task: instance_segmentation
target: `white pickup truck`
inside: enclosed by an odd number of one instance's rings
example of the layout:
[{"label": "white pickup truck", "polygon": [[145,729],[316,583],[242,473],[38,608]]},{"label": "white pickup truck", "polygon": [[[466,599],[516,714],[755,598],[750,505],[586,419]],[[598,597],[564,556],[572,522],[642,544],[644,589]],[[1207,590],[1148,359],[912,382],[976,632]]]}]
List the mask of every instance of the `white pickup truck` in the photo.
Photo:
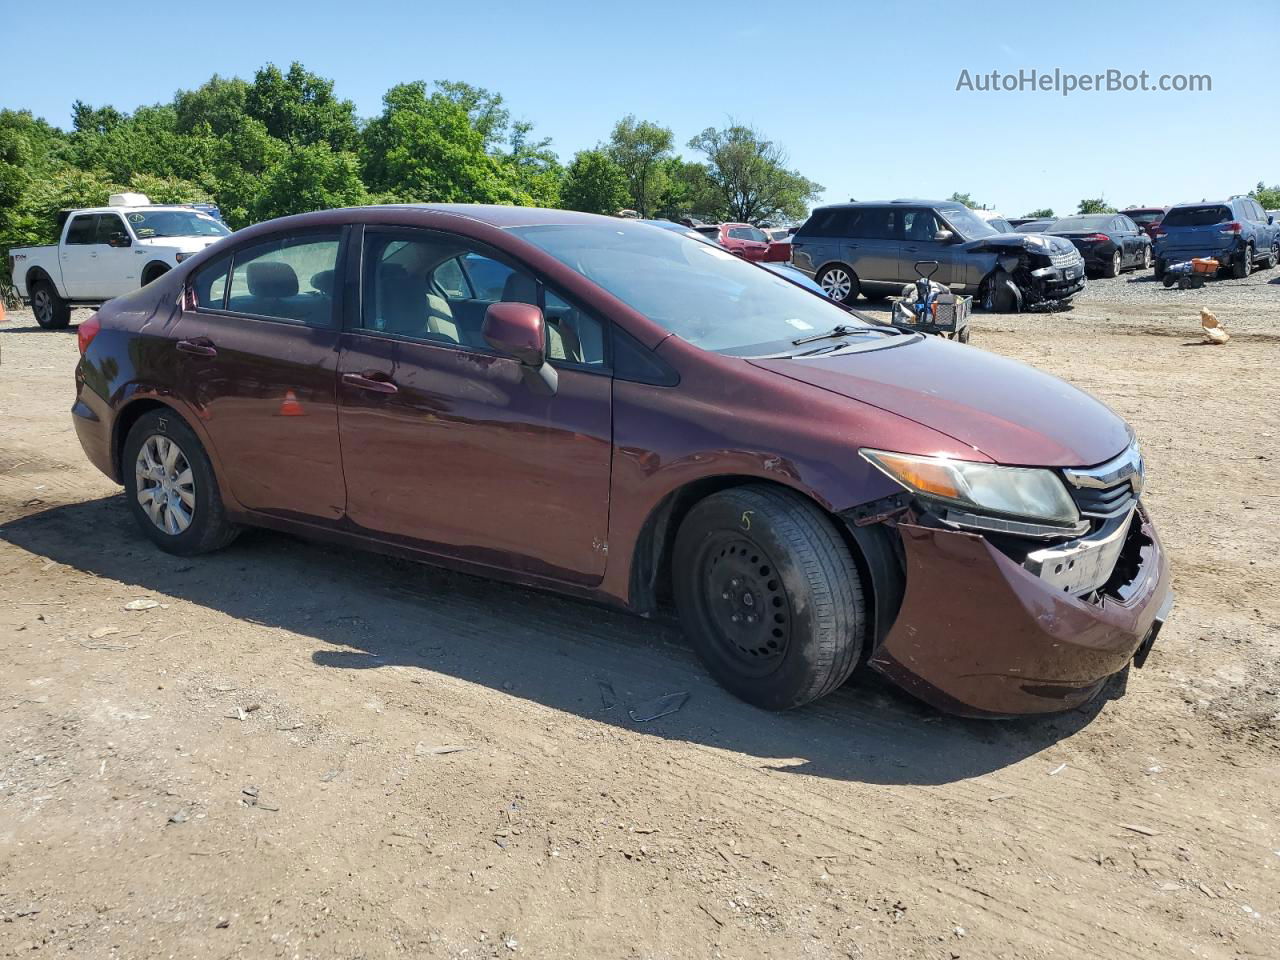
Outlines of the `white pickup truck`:
[{"label": "white pickup truck", "polygon": [[191,207],[154,205],[142,194],[120,194],[110,197],[111,206],[60,212],[58,244],[9,250],[11,274],[20,299],[31,304],[39,326],[50,329],[67,327],[72,307],[97,306],[110,299],[138,289],[231,231],[216,218]]}]

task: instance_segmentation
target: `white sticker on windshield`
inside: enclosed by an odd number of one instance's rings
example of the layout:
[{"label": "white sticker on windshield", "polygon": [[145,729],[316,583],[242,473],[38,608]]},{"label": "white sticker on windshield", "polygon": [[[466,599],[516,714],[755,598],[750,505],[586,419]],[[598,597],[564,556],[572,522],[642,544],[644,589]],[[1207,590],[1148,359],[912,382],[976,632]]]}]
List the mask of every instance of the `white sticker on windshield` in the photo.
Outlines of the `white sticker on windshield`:
[{"label": "white sticker on windshield", "polygon": [[813,330],[815,328],[812,325],[798,318],[787,318],[785,322],[797,329],[803,331]]}]

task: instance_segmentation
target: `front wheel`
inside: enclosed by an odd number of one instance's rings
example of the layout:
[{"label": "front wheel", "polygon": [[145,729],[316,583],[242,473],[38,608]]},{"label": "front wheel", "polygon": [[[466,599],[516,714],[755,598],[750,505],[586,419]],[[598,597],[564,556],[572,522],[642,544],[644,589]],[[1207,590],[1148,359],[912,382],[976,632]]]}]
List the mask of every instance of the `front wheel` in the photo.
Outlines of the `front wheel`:
[{"label": "front wheel", "polygon": [[855,300],[859,293],[859,284],[855,275],[846,267],[842,265],[834,265],[826,268],[818,275],[817,281],[827,295],[832,299],[844,304],[848,304]]},{"label": "front wheel", "polygon": [[37,323],[42,329],[64,329],[69,325],[71,312],[69,303],[60,297],[50,281],[40,280],[34,283],[31,293],[31,303]]},{"label": "front wheel", "polygon": [[230,543],[240,531],[228,521],[210,461],[194,432],[172,411],[153,410],[140,416],[127,435],[121,462],[128,505],[143,533],[164,551],[177,555],[188,556],[216,550]]},{"label": "front wheel", "polygon": [[674,590],[682,625],[710,673],[733,694],[763,709],[782,710],[803,705],[836,689],[853,672],[863,649],[866,618],[861,580],[851,551],[829,517],[808,500],[789,490],[763,485],[748,485],[716,493],[694,505],[680,526],[674,549]]}]

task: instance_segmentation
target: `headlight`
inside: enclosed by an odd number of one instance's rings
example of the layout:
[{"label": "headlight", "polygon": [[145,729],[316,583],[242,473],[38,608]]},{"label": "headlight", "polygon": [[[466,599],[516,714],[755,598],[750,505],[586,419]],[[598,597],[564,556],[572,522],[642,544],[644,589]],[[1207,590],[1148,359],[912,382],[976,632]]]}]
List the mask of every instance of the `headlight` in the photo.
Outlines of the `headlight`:
[{"label": "headlight", "polygon": [[[1015,467],[863,449],[861,455],[887,475],[922,498],[957,507],[966,513],[993,514],[1068,528],[1058,532],[1071,533],[1080,521],[1080,515],[1062,482],[1054,473],[1046,469]],[[1013,533],[1033,533],[1016,525],[999,526],[977,523],[967,523],[989,529],[1003,529]]]}]

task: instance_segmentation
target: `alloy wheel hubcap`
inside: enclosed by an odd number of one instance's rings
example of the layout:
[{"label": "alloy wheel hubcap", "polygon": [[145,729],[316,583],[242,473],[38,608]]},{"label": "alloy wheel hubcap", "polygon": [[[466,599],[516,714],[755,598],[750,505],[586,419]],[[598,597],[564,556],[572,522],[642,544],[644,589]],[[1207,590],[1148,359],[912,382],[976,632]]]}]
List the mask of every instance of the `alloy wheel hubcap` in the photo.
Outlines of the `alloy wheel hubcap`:
[{"label": "alloy wheel hubcap", "polygon": [[778,667],[788,649],[791,623],[791,610],[778,571],[759,547],[744,538],[735,537],[713,545],[704,563],[703,580],[708,617],[720,646],[742,672],[755,675],[768,674]]},{"label": "alloy wheel hubcap", "polygon": [[1113,254],[1113,272],[1119,273],[1121,265],[1121,258],[1118,251]]},{"label": "alloy wheel hubcap", "polygon": [[39,318],[48,318],[51,314],[51,304],[48,295],[45,291],[41,290],[35,294],[33,305],[35,314]]},{"label": "alloy wheel hubcap", "polygon": [[826,293],[833,299],[842,300],[850,293],[852,282],[850,277],[844,270],[834,269],[828,271],[822,278],[821,285]]},{"label": "alloy wheel hubcap", "polygon": [[137,500],[153,524],[166,534],[176,536],[186,531],[192,522],[195,508],[195,493],[193,473],[189,461],[176,443],[164,435],[150,435],[139,450],[135,465]]}]

